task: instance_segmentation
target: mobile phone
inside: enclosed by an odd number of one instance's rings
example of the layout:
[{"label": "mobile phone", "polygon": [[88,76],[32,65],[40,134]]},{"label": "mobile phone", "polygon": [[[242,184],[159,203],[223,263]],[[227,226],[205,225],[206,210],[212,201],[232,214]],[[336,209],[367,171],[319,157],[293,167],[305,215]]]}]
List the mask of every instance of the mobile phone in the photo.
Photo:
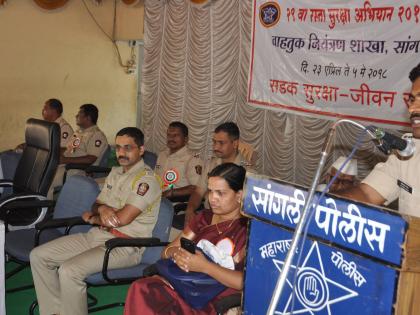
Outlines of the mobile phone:
[{"label": "mobile phone", "polygon": [[186,250],[192,254],[195,254],[195,248],[196,246],[194,242],[186,238],[182,237],[181,237],[180,241],[181,245],[182,248]]}]

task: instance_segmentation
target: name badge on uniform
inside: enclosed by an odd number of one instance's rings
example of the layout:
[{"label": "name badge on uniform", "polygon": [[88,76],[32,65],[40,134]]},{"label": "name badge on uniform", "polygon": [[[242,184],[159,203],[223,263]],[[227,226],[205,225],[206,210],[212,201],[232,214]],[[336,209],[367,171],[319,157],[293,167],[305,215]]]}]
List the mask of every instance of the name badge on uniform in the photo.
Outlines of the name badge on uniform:
[{"label": "name badge on uniform", "polygon": [[412,187],[409,185],[405,183],[400,180],[397,180],[397,183],[400,188],[406,191],[411,194],[412,194]]}]

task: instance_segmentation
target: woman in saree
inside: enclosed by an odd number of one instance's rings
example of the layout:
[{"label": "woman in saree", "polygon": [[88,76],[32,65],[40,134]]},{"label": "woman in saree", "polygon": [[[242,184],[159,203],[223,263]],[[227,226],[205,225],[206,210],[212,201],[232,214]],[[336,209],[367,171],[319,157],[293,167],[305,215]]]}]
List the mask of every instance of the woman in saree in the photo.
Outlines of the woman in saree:
[{"label": "woman in saree", "polygon": [[[211,209],[202,211],[194,217],[180,235],[163,250],[162,259],[172,259],[180,269],[186,272],[192,271],[205,273],[227,287],[202,309],[194,309],[181,297],[163,277],[157,276],[139,279],[131,285],[128,292],[124,311],[124,315],[178,314],[215,314],[214,302],[224,297],[241,291],[243,287],[243,271],[245,254],[247,219],[241,216],[240,209],[242,190],[246,172],[243,167],[230,163],[225,163],[214,168],[208,175],[208,197]],[[234,270],[225,268],[207,259],[200,250],[193,254],[183,249],[180,244],[181,237],[191,240],[196,244],[201,240],[207,240],[233,258]]]}]

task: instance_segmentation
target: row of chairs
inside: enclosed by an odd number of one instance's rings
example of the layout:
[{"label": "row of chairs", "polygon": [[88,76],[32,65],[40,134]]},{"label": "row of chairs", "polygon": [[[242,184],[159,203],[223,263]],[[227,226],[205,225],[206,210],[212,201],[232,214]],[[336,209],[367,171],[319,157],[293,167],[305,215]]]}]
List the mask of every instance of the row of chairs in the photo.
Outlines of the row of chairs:
[{"label": "row of chairs", "polygon": [[[20,271],[29,266],[29,254],[34,247],[67,234],[87,231],[91,227],[81,220],[81,214],[92,206],[99,192],[99,188],[96,182],[91,178],[83,176],[72,176],[68,178],[63,187],[56,202],[45,198],[59,161],[59,147],[60,131],[56,124],[30,118],[27,123],[25,135],[26,147],[19,162],[13,181],[0,181],[0,186],[6,185],[12,188],[11,194],[0,196],[0,215],[4,219],[7,232],[5,238],[5,251],[9,260],[16,262],[19,266],[6,275],[7,280]],[[107,251],[104,259],[102,271],[92,275],[86,279],[88,286],[117,285],[129,283],[142,276],[145,269],[159,259],[162,246],[167,246],[173,215],[173,206],[167,199],[162,199],[158,220],[153,232],[152,238],[126,239],[120,239],[116,238],[106,242]],[[136,267],[108,270],[108,260],[109,254],[115,247],[136,246],[147,247],[140,263]],[[94,296],[89,295],[91,301],[89,305],[89,312],[99,311],[111,307],[124,305],[123,302],[96,307],[97,300]],[[239,297],[224,300],[216,306],[222,314],[231,305],[238,304]],[[8,294],[34,286],[30,284],[23,287],[8,289]],[[37,304],[35,300],[30,309],[32,315]],[[152,163],[157,160],[152,156]]]}]

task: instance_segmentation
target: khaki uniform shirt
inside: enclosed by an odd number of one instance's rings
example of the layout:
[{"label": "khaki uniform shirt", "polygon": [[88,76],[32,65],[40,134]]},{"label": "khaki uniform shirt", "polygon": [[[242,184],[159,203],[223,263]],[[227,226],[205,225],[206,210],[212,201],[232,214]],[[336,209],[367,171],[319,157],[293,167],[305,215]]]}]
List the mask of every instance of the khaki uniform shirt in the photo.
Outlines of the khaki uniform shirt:
[{"label": "khaki uniform shirt", "polygon": [[95,162],[91,165],[98,165],[104,153],[108,146],[108,143],[106,137],[103,132],[99,129],[97,124],[86,129],[80,129],[76,131],[68,142],[66,151],[64,153],[64,157],[78,157],[90,155],[96,156],[97,158]]},{"label": "khaki uniform shirt", "polygon": [[65,119],[60,116],[54,121],[60,125],[61,134],[60,147],[65,148],[66,148],[70,138],[72,137],[74,132],[72,127],[71,126]]},{"label": "khaki uniform shirt", "polygon": [[101,203],[105,204],[116,209],[120,209],[129,204],[141,210],[141,212],[130,224],[117,228],[117,230],[131,237],[151,237],[153,229],[156,223],[159,211],[162,191],[162,186],[159,177],[141,160],[124,173],[122,166],[113,167],[105,182],[104,186],[97,199]]},{"label": "khaki uniform shirt", "polygon": [[168,148],[159,154],[155,168],[155,172],[161,177],[164,184],[164,190],[170,189],[171,187],[175,188],[179,188],[191,185],[196,185],[198,182],[202,173],[202,162],[198,155],[193,153],[185,146],[171,155]]},{"label": "khaki uniform shirt", "polygon": [[[208,201],[207,193],[208,175],[215,167],[221,164],[222,164],[222,159],[217,157],[213,156],[206,164],[203,170],[203,172],[197,185],[198,187],[202,189],[202,191],[206,192],[204,205],[206,209],[210,209],[210,207]],[[251,165],[250,161],[246,160],[239,151],[233,163],[237,165],[242,166],[248,170],[251,170]]]},{"label": "khaki uniform shirt", "polygon": [[398,198],[399,198],[399,213],[420,217],[420,140],[413,138],[416,148],[414,155],[409,160],[401,160],[395,155],[391,155],[385,163],[378,163],[372,171],[362,182],[369,185],[381,194],[387,201],[387,203],[391,202]]},{"label": "khaki uniform shirt", "polygon": [[[212,169],[221,164],[222,164],[222,159],[214,156],[212,158],[208,160],[204,168],[201,176],[199,181],[197,185],[199,187],[204,191],[208,190],[207,189],[208,175]],[[246,160],[239,151],[233,163],[237,165],[242,166],[248,170],[250,170],[251,165],[250,161]]]}]

